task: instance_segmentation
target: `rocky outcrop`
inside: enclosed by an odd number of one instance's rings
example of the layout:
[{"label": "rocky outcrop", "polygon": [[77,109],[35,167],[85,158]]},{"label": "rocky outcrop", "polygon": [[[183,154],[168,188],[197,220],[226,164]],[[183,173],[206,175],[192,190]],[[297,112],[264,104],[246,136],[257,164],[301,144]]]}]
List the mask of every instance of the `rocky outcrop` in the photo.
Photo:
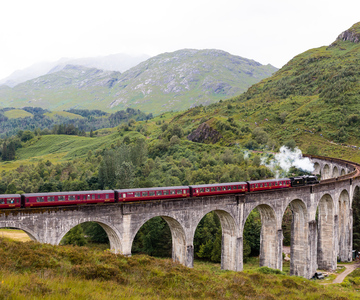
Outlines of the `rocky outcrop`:
[{"label": "rocky outcrop", "polygon": [[213,144],[219,141],[222,137],[222,135],[216,130],[210,126],[206,123],[202,123],[199,127],[190,134],[187,136],[188,140],[195,142],[204,143],[208,142],[209,143],[213,143]]},{"label": "rocky outcrop", "polygon": [[354,24],[351,28],[343,32],[338,36],[336,40],[331,46],[332,46],[336,45],[338,41],[349,41],[355,43],[360,43],[360,22]]}]

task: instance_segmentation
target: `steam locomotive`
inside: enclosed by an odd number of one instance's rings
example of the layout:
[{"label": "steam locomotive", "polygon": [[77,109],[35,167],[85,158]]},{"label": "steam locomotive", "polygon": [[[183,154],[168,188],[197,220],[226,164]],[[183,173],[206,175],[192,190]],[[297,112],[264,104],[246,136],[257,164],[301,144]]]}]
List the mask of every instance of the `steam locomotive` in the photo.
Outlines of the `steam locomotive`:
[{"label": "steam locomotive", "polygon": [[254,181],[210,184],[183,186],[159,187],[147,188],[125,189],[109,190],[87,191],[53,192],[45,193],[33,193],[0,195],[0,209],[11,208],[21,208],[72,205],[110,203],[132,201],[157,200],[165,199],[210,196],[226,194],[242,194],[252,192],[258,192],[268,190],[288,188],[315,184],[319,183],[317,176],[304,176],[276,179],[271,179]]}]

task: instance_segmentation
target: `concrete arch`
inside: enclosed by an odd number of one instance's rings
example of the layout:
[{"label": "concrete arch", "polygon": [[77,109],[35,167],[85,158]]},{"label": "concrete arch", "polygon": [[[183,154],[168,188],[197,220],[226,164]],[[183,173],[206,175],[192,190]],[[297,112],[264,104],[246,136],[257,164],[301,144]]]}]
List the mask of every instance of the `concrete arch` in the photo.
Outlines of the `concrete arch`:
[{"label": "concrete arch", "polygon": [[339,240],[338,251],[338,255],[341,261],[352,261],[352,213],[350,205],[350,197],[348,192],[345,188],[340,194],[338,204],[338,226],[339,230],[338,234]]},{"label": "concrete arch", "polygon": [[41,242],[37,234],[31,230],[23,226],[19,225],[6,225],[4,226],[0,225],[0,228],[9,228],[9,227],[21,230],[25,232],[29,237],[32,241],[37,241]]},{"label": "concrete arch", "polygon": [[335,246],[335,209],[334,202],[330,194],[324,194],[321,198],[318,204],[318,212],[317,227],[318,231],[317,250],[317,260],[318,268],[324,270],[335,270],[337,261]]},{"label": "concrete arch", "polygon": [[192,234],[192,242],[195,235],[195,231],[199,224],[202,219],[210,212],[214,211],[218,217],[219,217],[222,231],[221,257],[221,269],[227,270],[242,271],[242,243],[240,246],[240,239],[238,239],[238,227],[234,218],[231,213],[225,210],[215,209],[211,210],[204,211],[194,223],[194,230]]},{"label": "concrete arch", "polygon": [[342,168],[341,171],[340,176],[346,175],[346,172],[344,168]]},{"label": "concrete arch", "polygon": [[330,168],[328,164],[325,164],[323,168],[321,179],[323,180],[331,178],[331,173]]},{"label": "concrete arch", "polygon": [[[254,208],[258,209],[261,218],[261,222],[260,247],[260,266],[266,266],[274,269],[279,268],[278,261],[277,262],[278,254],[277,227],[276,214],[274,208],[266,204],[260,204]],[[247,217],[251,214],[249,213]]]},{"label": "concrete arch", "polygon": [[339,168],[338,170],[337,166],[334,166],[332,174],[333,179],[334,178],[339,177]]},{"label": "concrete arch", "polygon": [[303,201],[299,199],[294,199],[289,203],[292,214],[291,236],[290,257],[290,275],[294,275],[299,276],[308,277],[308,269],[309,251],[308,238],[309,234],[308,215],[307,207]]},{"label": "concrete arch", "polygon": [[321,167],[319,163],[317,162],[315,162],[314,165],[314,170],[313,174],[317,175],[321,173]]},{"label": "concrete arch", "polygon": [[90,219],[82,220],[80,219],[75,223],[66,227],[59,236],[60,237],[56,240],[55,245],[59,245],[61,241],[66,234],[68,232],[77,225],[88,222],[95,222],[101,226],[105,231],[106,232],[109,239],[110,245],[110,250],[114,252],[115,253],[123,253],[123,249],[121,241],[121,236],[119,232],[109,223],[102,220],[101,221],[96,219]]},{"label": "concrete arch", "polygon": [[186,266],[191,267],[193,266],[193,261],[188,259],[187,254],[186,235],[183,227],[179,221],[170,216],[164,215],[157,216],[152,216],[146,219],[138,225],[136,229],[132,232],[132,236],[130,240],[130,250],[136,235],[142,226],[147,222],[152,219],[156,217],[160,217],[164,219],[168,225],[170,229],[172,238],[172,260],[178,262]]}]

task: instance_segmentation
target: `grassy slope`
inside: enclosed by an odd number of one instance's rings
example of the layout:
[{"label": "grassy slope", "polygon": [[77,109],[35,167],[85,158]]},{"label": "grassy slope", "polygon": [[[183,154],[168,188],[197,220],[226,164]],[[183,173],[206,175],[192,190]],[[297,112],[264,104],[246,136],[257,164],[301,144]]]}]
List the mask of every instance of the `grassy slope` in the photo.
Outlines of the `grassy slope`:
[{"label": "grassy slope", "polygon": [[55,246],[30,242],[23,243],[0,239],[0,294],[5,298],[28,299],[32,297],[47,299],[113,299],[131,298],[136,299],[274,299],[360,299],[360,295],[339,286],[322,286],[300,277],[291,277],[284,275],[264,274],[260,270],[240,272],[222,271],[215,267],[209,267],[205,264],[197,264],[193,270],[173,262],[169,259],[158,259],[142,255],[127,257],[85,247]]},{"label": "grassy slope", "polygon": [[21,109],[14,109],[12,110],[7,111],[3,114],[8,118],[10,119],[19,118],[31,117],[34,115],[30,113]]}]

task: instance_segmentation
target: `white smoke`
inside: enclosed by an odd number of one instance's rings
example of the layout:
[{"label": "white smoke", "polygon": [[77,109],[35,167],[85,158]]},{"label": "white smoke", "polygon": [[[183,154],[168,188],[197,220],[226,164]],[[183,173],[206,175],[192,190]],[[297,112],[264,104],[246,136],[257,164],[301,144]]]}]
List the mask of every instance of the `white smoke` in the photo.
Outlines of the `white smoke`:
[{"label": "white smoke", "polygon": [[244,152],[244,158],[245,160],[249,158],[250,154],[250,152],[246,150]]},{"label": "white smoke", "polygon": [[292,166],[303,171],[310,173],[314,171],[314,165],[309,158],[303,157],[300,149],[296,147],[292,152],[287,146],[282,146],[279,153],[275,154],[274,160],[273,159],[266,163],[267,162],[262,161],[262,164],[266,166],[275,174],[277,179],[280,176],[286,176]]}]

